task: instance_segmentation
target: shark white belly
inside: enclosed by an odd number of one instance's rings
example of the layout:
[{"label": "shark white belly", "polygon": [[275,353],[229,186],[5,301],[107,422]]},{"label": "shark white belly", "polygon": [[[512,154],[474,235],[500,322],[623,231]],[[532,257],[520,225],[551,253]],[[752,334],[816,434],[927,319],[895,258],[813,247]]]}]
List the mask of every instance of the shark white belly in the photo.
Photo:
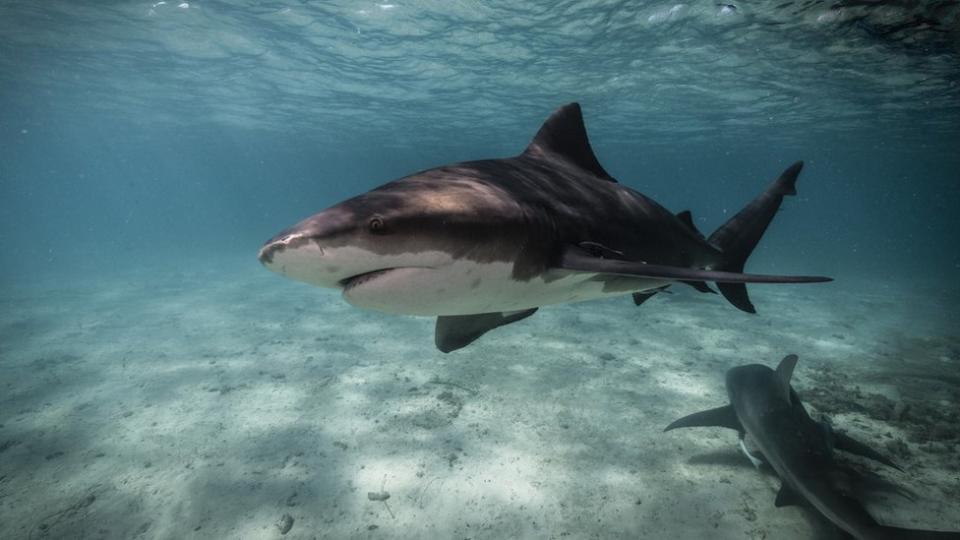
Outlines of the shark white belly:
[{"label": "shark white belly", "polygon": [[354,306],[389,313],[428,316],[468,315],[482,313],[519,311],[546,305],[577,302],[622,295],[626,292],[641,291],[662,287],[666,282],[639,278],[618,279],[617,286],[612,288],[596,274],[554,269],[528,280],[518,280],[513,277],[513,264],[504,262],[484,263],[461,259],[435,267],[402,267],[379,273],[356,285],[348,286],[343,293],[345,300]]}]

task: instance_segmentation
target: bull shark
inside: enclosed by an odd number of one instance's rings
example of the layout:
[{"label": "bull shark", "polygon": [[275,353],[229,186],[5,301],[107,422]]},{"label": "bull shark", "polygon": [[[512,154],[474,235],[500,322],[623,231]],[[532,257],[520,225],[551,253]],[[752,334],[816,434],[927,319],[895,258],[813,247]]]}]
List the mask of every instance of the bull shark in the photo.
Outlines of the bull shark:
[{"label": "bull shark", "polygon": [[697,230],[688,210],[675,215],[648,197],[617,182],[600,164],[590,147],[579,104],[572,103],[558,109],[545,122],[527,148],[518,156],[453,164],[415,173],[340,203],[287,228],[265,243],[257,257],[269,270],[314,285],[342,290],[342,297],[353,306],[390,313],[437,317],[434,343],[445,353],[464,347],[488,331],[531,316],[540,306],[632,294],[637,305],[677,281],[705,292],[715,292],[704,282],[715,281],[720,292],[736,307],[750,313],[756,312],[747,294],[745,283],[801,283],[830,281],[827,277],[742,274],[745,262],[781,205],[784,196],[793,195],[802,161],[792,165],[762,193],[707,238]]},{"label": "bull shark", "polygon": [[960,539],[960,532],[917,530],[881,525],[868,513],[860,502],[847,493],[852,482],[860,476],[856,471],[835,462],[833,455],[835,449],[859,455],[898,469],[897,465],[868,446],[840,432],[833,431],[829,424],[811,418],[789,382],[798,359],[797,355],[789,355],[783,359],[775,370],[764,365],[756,364],[734,367],[726,372],[726,387],[730,405],[692,414],[671,423],[664,431],[685,427],[725,427],[739,432],[741,449],[756,466],[761,459],[751,454],[744,443],[744,437],[749,436],[767,462],[783,482],[775,500],[776,507],[805,504],[815,509],[841,530],[859,540],[879,540]]}]

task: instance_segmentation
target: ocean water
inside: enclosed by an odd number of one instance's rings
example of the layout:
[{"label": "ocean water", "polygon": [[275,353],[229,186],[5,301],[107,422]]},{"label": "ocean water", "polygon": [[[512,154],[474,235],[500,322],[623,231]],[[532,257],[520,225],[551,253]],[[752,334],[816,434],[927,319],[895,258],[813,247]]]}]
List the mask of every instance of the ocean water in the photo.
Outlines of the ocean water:
[{"label": "ocean water", "polygon": [[[869,502],[874,518],[903,527],[960,530],[960,339],[956,327],[960,297],[960,7],[950,2],[794,2],[773,3],[381,1],[3,1],[0,10],[0,538],[704,538],[822,538],[835,532],[816,512],[773,506],[779,482],[771,470],[753,470],[732,433],[706,429],[660,433],[676,417],[725,403],[724,370],[750,362],[773,366],[789,352],[801,356],[793,384],[809,407],[896,460],[905,472],[857,463],[915,494]],[[579,101],[593,148],[607,172],[674,211],[690,209],[701,230],[713,231],[795,160],[805,160],[796,197],[789,198],[747,265],[750,272],[828,275],[832,284],[750,286],[758,315],[744,315],[716,296],[678,290],[635,307],[628,297],[549,307],[449,355],[433,348],[433,320],[358,310],[330,291],[287,280],[262,268],[256,253],[265,240],[304,217],[405,174],[450,162],[517,155],[556,107]]]}]

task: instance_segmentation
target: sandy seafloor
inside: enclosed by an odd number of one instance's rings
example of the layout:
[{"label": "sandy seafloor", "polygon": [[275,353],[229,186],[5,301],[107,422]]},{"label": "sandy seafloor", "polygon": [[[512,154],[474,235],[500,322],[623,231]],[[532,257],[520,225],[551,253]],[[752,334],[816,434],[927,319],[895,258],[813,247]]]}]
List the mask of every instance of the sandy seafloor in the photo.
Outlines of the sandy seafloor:
[{"label": "sandy seafloor", "polygon": [[[249,268],[161,274],[133,273],[104,280],[3,288],[0,305],[0,538],[615,538],[808,539],[834,536],[815,515],[798,507],[776,508],[772,502],[780,482],[770,473],[755,470],[737,448],[735,432],[717,428],[661,432],[669,422],[685,414],[725,404],[724,370],[753,361],[775,365],[787,352],[801,355],[793,384],[810,408],[831,415],[835,426],[873,444],[904,466],[904,474],[859,460],[855,463],[914,492],[913,500],[887,495],[870,506],[879,519],[898,525],[960,530],[960,337],[955,327],[960,294],[880,280],[799,286],[755,286],[750,289],[760,315],[742,314],[718,297],[682,289],[636,308],[628,298],[543,308],[535,317],[488,335],[465,350],[445,355],[433,348],[433,320],[365,312],[345,304],[338,294],[285,280],[251,263]],[[369,497],[380,491],[390,494],[384,502]],[[285,514],[294,521],[282,536]]]}]

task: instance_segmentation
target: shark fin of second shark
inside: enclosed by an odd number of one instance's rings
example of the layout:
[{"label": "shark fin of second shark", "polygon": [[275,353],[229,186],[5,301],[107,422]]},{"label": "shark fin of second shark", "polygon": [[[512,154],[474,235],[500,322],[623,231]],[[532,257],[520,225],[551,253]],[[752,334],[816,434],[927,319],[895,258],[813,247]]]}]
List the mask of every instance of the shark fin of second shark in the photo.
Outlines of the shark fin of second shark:
[{"label": "shark fin of second shark", "polygon": [[464,347],[477,339],[490,330],[524,319],[534,314],[538,308],[533,308],[525,310],[505,313],[497,312],[471,315],[441,316],[437,318],[435,329],[435,344],[440,351],[447,353]]},{"label": "shark fin of second shark", "polygon": [[780,392],[786,402],[791,404],[791,396],[793,393],[791,389],[790,382],[793,372],[798,361],[798,356],[794,354],[790,354],[783,358],[776,369]]},{"label": "shark fin of second shark", "polygon": [[663,430],[667,431],[678,428],[691,427],[723,427],[735,430],[742,434],[745,431],[736,415],[732,406],[728,405],[695,413],[681,418],[673,422]]},{"label": "shark fin of second shark", "polygon": [[574,102],[563,106],[551,115],[544,123],[524,152],[524,156],[538,157],[546,154],[550,154],[593,174],[600,179],[612,182],[617,182],[602,167],[596,157],[590,145],[579,104]]},{"label": "shark fin of second shark", "polygon": [[810,283],[831,281],[831,278],[819,276],[798,276],[751,274],[709,270],[663,265],[649,264],[639,261],[628,261],[598,257],[580,247],[571,245],[566,248],[561,255],[558,267],[567,270],[648,278],[687,282],[712,281],[719,283]]},{"label": "shark fin of second shark", "polygon": [[841,432],[835,431],[832,434],[834,448],[850,453],[862,456],[896,469],[902,472],[903,470],[891,460],[871,448],[865,444]]},{"label": "shark fin of second shark", "polygon": [[802,496],[784,482],[776,496],[775,503],[775,507],[794,506],[804,505],[805,501]]},{"label": "shark fin of second shark", "polygon": [[859,498],[840,493],[838,497],[847,508],[847,512],[856,512],[861,514],[860,521],[867,523],[873,522],[873,526],[866,530],[862,530],[863,538],[874,540],[960,540],[960,531],[940,531],[904,528],[879,524],[865,509]]}]

